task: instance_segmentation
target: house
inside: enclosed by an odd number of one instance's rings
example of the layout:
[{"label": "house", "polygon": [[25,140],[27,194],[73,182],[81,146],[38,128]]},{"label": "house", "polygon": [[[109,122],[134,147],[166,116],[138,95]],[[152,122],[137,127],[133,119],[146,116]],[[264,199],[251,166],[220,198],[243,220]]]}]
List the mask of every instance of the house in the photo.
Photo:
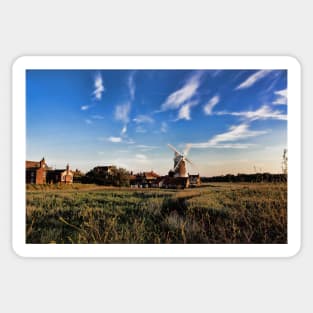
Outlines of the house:
[{"label": "house", "polygon": [[188,174],[189,180],[189,186],[192,187],[197,187],[201,185],[200,175],[199,174],[195,175],[192,175]]},{"label": "house", "polygon": [[69,169],[69,165],[67,165],[66,169],[53,169],[47,165],[43,157],[40,162],[34,161],[26,161],[26,184],[31,184],[62,183],[69,184],[73,183],[73,177],[74,173]]},{"label": "house", "polygon": [[166,176],[164,176],[161,183],[161,188],[181,189],[188,188],[190,184],[189,179],[188,177],[175,177],[168,175]]},{"label": "house", "polygon": [[74,172],[69,169],[69,164],[67,164],[66,169],[61,169],[49,170],[47,173],[46,178],[46,182],[50,184],[54,183],[68,184],[72,184],[73,182]]},{"label": "house", "polygon": [[34,161],[26,161],[26,183],[33,184],[45,184],[46,182],[46,178],[47,170],[49,170],[44,158],[42,158],[40,162]]},{"label": "house", "polygon": [[108,165],[110,166],[101,166],[93,167],[95,168],[93,170],[95,174],[100,174],[105,176],[109,176],[113,175],[115,170],[117,169],[116,166],[112,165]]},{"label": "house", "polygon": [[145,172],[139,173],[135,175],[131,175],[130,178],[130,183],[132,187],[148,188],[149,187],[158,187],[160,175],[151,170],[150,172]]}]

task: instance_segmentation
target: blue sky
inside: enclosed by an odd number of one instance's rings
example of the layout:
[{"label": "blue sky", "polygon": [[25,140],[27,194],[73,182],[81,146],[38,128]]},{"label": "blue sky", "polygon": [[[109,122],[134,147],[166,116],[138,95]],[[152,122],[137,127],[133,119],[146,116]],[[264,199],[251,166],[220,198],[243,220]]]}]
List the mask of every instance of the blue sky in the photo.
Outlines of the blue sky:
[{"label": "blue sky", "polygon": [[95,166],[113,164],[135,171],[153,170],[161,174],[166,174],[169,169],[173,167],[173,153],[167,146],[168,142],[181,151],[189,147],[188,157],[195,163],[187,169],[191,172],[207,176],[231,173],[252,173],[256,171],[281,172],[281,164],[283,149],[287,147],[287,70],[254,70],[43,70],[27,70],[26,114],[27,136],[27,160],[38,160],[44,156],[48,165],[63,169],[68,162],[72,169],[78,168],[86,172]]}]

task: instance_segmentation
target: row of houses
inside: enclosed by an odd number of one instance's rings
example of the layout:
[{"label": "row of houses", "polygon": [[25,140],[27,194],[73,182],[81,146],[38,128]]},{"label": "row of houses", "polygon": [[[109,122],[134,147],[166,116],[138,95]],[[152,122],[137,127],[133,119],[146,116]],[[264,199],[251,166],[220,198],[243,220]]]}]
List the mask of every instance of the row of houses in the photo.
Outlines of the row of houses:
[{"label": "row of houses", "polygon": [[187,177],[174,177],[174,173],[170,171],[168,175],[162,176],[159,175],[153,171],[145,172],[134,175],[131,176],[130,180],[130,184],[132,188],[184,188],[200,186],[201,182],[200,181],[200,174],[194,175],[190,175],[189,173]]},{"label": "row of houses", "polygon": [[[136,174],[130,173],[129,178],[129,183],[132,188],[185,188],[199,186],[200,184],[200,175],[189,175],[186,177],[174,177],[174,172],[170,171],[168,175],[162,176],[152,170],[148,172],[141,172]],[[34,161],[26,161],[26,184],[54,184],[58,183],[65,184],[71,184],[75,181],[75,177],[80,177],[84,174],[77,170],[72,172],[68,164],[65,169],[53,169],[48,166],[44,158],[38,162]],[[93,173],[100,175],[105,179],[109,180],[117,168],[114,166],[98,166],[93,169]]]}]

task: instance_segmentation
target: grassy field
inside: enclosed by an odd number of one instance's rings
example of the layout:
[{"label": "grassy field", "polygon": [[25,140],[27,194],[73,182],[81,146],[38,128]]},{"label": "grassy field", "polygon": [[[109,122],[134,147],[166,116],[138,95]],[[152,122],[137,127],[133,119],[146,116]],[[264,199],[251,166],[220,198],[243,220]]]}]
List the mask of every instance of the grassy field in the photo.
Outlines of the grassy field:
[{"label": "grassy field", "polygon": [[26,209],[26,237],[27,243],[179,243],[287,243],[287,183],[213,183],[198,188],[181,190],[115,188],[92,185],[44,186],[27,186]]}]

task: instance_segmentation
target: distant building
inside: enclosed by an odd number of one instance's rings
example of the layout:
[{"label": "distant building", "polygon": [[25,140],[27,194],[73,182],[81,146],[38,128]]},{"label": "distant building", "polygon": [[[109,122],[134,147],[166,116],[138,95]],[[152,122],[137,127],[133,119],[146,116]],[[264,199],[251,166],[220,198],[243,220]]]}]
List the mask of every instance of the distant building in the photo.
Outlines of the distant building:
[{"label": "distant building", "polygon": [[54,169],[54,170],[47,165],[43,157],[42,160],[38,162],[36,161],[26,161],[26,184],[33,184],[60,183],[69,184],[73,183],[73,172],[69,169],[69,165],[67,165],[66,169]]},{"label": "distant building", "polygon": [[42,158],[42,160],[38,162],[34,161],[26,161],[26,183],[35,184],[45,184],[46,182],[46,176],[48,167],[46,163],[44,158]]},{"label": "distant building", "polygon": [[188,177],[178,177],[164,176],[163,180],[162,178],[161,186],[159,187],[166,188],[177,189],[181,189],[188,188],[190,184],[189,179]]},{"label": "distant building", "polygon": [[130,178],[130,182],[131,186],[136,187],[144,188],[153,187],[159,187],[160,175],[151,170],[150,172],[145,172],[139,173],[135,175],[131,175]]},{"label": "distant building", "polygon": [[192,187],[196,187],[201,185],[200,175],[199,174],[195,175],[190,175],[190,174],[188,175],[189,179],[189,186]]},{"label": "distant building", "polygon": [[47,173],[46,178],[46,182],[50,184],[60,183],[63,184],[72,184],[73,182],[74,172],[69,169],[69,164],[68,166],[67,164],[66,169],[61,169],[49,170]]},{"label": "distant building", "polygon": [[116,170],[116,166],[110,165],[108,166],[100,166],[94,167],[93,171],[95,172],[93,173],[104,175],[111,175],[115,172],[113,171]]}]

